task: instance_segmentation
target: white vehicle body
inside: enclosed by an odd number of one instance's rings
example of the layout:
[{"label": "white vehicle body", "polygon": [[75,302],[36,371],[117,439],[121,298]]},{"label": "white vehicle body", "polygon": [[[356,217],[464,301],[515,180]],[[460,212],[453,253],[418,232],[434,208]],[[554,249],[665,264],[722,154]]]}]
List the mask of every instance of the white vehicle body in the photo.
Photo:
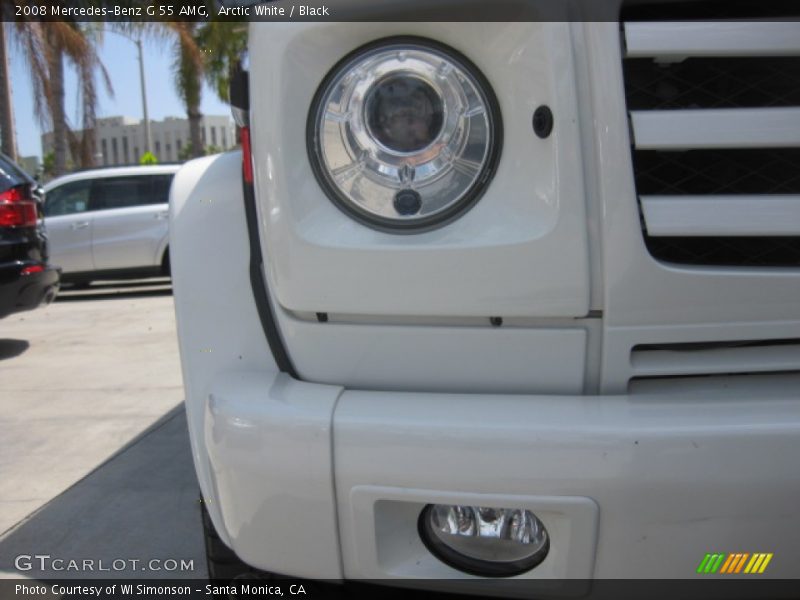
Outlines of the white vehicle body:
[{"label": "white vehicle body", "polygon": [[[220,537],[247,563],[267,571],[317,579],[471,579],[432,556],[418,536],[419,511],[431,503],[522,507],[538,514],[550,533],[551,550],[544,562],[516,579],[693,577],[704,552],[774,552],[766,577],[797,577],[800,469],[800,268],[671,264],[653,257],[645,246],[631,154],[639,129],[629,129],[618,22],[462,23],[321,23],[251,24],[250,119],[256,215],[248,221],[239,182],[242,156],[234,153],[193,161],[177,174],[172,192],[172,264],[189,429],[202,494]],[[502,108],[506,136],[497,174],[473,209],[438,230],[399,236],[366,227],[333,206],[311,173],[305,136],[309,107],[320,83],[339,59],[371,40],[410,34],[444,42],[470,58],[490,80]],[[665,23],[626,25],[629,51],[647,56],[760,53],[800,54],[798,23],[745,23],[697,32]],[[747,235],[746,214],[720,200],[714,211],[698,196],[698,217],[684,201],[663,209],[642,199],[652,228],[714,230],[715,235]],[[726,134],[743,115],[719,109],[708,132],[680,110],[664,123],[644,115],[648,142],[702,146],[709,141],[739,148],[749,140]],[[785,196],[768,215],[750,223],[762,235],[800,233],[799,196]],[[760,109],[758,139],[773,134],[798,146],[798,110]],[[531,131],[531,114],[543,103],[553,108],[553,135],[542,140]],[[293,373],[261,327],[269,312]],[[248,265],[264,279],[267,307],[256,304]]]},{"label": "white vehicle body", "polygon": [[46,198],[47,225],[50,238],[52,263],[61,267],[63,275],[68,278],[87,280],[104,277],[161,274],[165,261],[169,230],[168,193],[171,178],[180,168],[176,165],[123,167],[84,171],[53,180],[45,186]]}]

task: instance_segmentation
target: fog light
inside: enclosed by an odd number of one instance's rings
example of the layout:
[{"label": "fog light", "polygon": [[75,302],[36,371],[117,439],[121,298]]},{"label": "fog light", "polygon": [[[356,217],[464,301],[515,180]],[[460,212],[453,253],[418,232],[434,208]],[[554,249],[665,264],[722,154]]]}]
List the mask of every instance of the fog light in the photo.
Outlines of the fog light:
[{"label": "fog light", "polygon": [[450,566],[470,574],[493,577],[506,577],[520,574],[533,568],[543,561],[549,551],[549,536],[542,522],[530,510],[454,505],[427,505],[420,515],[419,530],[422,539],[428,549],[438,558]]}]

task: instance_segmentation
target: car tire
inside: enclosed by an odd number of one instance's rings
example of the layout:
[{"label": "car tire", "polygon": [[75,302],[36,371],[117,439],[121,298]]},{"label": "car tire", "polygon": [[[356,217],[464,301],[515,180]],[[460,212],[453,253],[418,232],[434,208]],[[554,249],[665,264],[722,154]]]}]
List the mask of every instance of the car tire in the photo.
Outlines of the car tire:
[{"label": "car tire", "polygon": [[[204,503],[201,501],[202,522],[204,533],[208,578],[210,582],[217,586],[229,585],[233,580],[250,579],[270,579],[270,574],[251,567],[245,563],[221,540],[216,531]],[[216,598],[227,600],[227,594]]]},{"label": "car tire", "polygon": [[170,260],[169,247],[167,247],[164,252],[162,260],[161,270],[163,275],[167,276],[171,276],[171,267]]}]

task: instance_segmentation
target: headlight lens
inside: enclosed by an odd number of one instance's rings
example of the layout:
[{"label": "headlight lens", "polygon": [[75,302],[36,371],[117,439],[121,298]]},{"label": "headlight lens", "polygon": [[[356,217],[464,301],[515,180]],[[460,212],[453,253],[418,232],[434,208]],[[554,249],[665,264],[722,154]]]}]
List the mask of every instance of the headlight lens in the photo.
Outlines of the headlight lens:
[{"label": "headlight lens", "polygon": [[435,89],[423,79],[407,74],[403,73],[384,77],[370,88],[365,99],[365,109],[367,129],[371,137],[389,152],[400,153],[415,153],[427,148],[436,140],[442,129],[444,117],[444,108],[443,99]]},{"label": "headlight lens", "polygon": [[495,170],[501,145],[502,129],[497,102],[488,83],[473,64],[452,49],[417,38],[392,38],[371,44],[355,52],[333,69],[320,86],[309,116],[309,154],[317,178],[333,201],[350,215],[371,226],[394,231],[416,231],[443,224],[472,206],[484,190]]}]

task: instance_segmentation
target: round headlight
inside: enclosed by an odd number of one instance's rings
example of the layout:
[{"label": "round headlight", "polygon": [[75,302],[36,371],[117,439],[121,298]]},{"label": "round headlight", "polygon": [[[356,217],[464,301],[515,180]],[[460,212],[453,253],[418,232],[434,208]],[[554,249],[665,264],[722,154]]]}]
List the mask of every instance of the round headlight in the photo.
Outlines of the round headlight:
[{"label": "round headlight", "polygon": [[417,231],[440,225],[460,215],[477,201],[494,173],[501,149],[502,127],[496,99],[487,81],[472,63],[453,49],[423,39],[403,37],[381,40],[357,50],[337,65],[323,81],[314,99],[308,121],[309,155],[316,176],[326,193],[341,209],[365,224],[389,231]]}]

